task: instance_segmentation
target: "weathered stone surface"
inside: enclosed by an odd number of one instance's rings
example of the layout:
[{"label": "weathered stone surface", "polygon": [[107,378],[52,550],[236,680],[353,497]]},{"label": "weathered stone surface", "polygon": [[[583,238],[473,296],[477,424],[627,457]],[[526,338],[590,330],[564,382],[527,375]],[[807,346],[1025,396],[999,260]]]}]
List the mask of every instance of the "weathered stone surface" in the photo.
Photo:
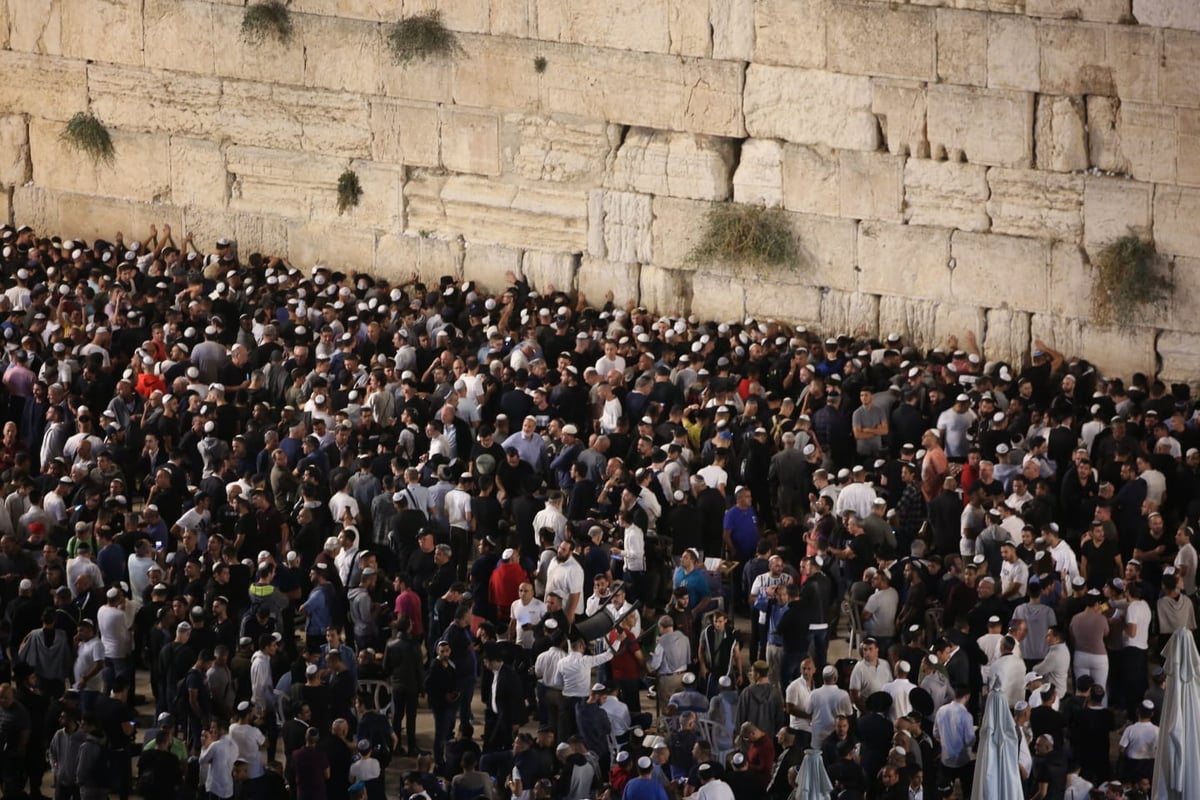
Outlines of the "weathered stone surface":
[{"label": "weathered stone surface", "polygon": [[1086,176],[1084,186],[1084,244],[1090,251],[1132,231],[1136,235],[1145,236],[1151,232],[1154,191],[1154,185],[1122,179],[1097,176]]},{"label": "weathered stone surface", "polygon": [[309,265],[319,263],[348,264],[366,264],[374,262],[375,244],[375,234],[371,231],[333,223],[323,224],[290,221],[288,227],[288,258],[295,263]]},{"label": "weathered stone surface", "polygon": [[904,6],[881,7],[877,5],[841,2],[830,5],[827,20],[827,46],[828,68],[838,72],[933,81],[936,76],[935,9]]},{"label": "weathered stone surface", "polygon": [[87,108],[88,94],[83,64],[60,59],[6,51],[0,51],[0,74],[4,74],[4,80],[0,82],[0,113],[36,113],[44,118],[66,121],[77,111]]},{"label": "weathered stone surface", "polygon": [[[399,3],[394,0],[339,0],[332,4],[326,0],[291,0],[289,7],[295,13],[336,15],[342,17],[346,17],[376,21],[388,21],[394,19],[398,12]],[[408,3],[410,13],[426,10],[437,7],[437,3],[429,3],[430,8],[417,9],[413,3]],[[234,4],[241,5],[240,0]]]},{"label": "weathered stone surface", "polygon": [[1174,28],[1195,31],[1200,31],[1200,7],[1188,0],[1133,0],[1133,14],[1141,25],[1166,28]]},{"label": "weathered stone surface", "polygon": [[1019,15],[1005,15],[995,14],[988,17],[987,85],[992,88],[1040,91],[1040,55],[1038,47],[1036,24],[1029,18]]},{"label": "weathered stone surface", "polygon": [[1069,357],[1085,358],[1094,364],[1101,374],[1126,376],[1139,371],[1153,373],[1155,369],[1155,332],[1153,328],[1141,327],[1125,330],[1103,327],[1078,320],[1058,318],[1044,314],[1033,314],[1031,322],[1031,338],[1035,343],[1040,340]]},{"label": "weathered stone surface", "polygon": [[[1179,331],[1185,331],[1193,334],[1200,333],[1200,317],[1195,313],[1200,301],[1200,258],[1174,257],[1171,276],[1174,282],[1174,287],[1170,293],[1161,327]],[[1200,371],[1196,371],[1190,381],[1200,381]],[[1193,337],[1192,350],[1196,350]]]},{"label": "weathered stone surface", "polygon": [[114,160],[111,166],[102,162],[96,163],[89,155],[76,150],[61,137],[62,127],[60,123],[42,120],[32,120],[29,127],[29,146],[34,182],[51,190],[135,200],[160,201],[169,197],[169,176],[165,170],[146,171],[145,164],[167,165],[168,161],[168,136],[110,131],[114,148]]},{"label": "weathered stone surface", "polygon": [[1200,256],[1200,225],[1196,224],[1200,217],[1200,190],[1158,186],[1154,196],[1154,234],[1159,251],[1164,253],[1192,257]]},{"label": "weathered stone surface", "polygon": [[65,235],[71,235],[61,229],[57,193],[52,193],[41,187],[27,184],[13,187],[11,209],[12,217],[18,225],[27,224],[37,231],[57,231]]},{"label": "weathered stone surface", "polygon": [[1159,101],[1159,87],[1160,65],[1164,57],[1163,31],[1142,26],[1107,26],[1106,33],[1106,59],[1111,70],[1116,96],[1126,101],[1155,102]]},{"label": "weathered stone surface", "polygon": [[1034,100],[1032,93],[937,85],[928,88],[928,133],[932,154],[936,158],[943,153],[957,161],[960,156],[968,162],[997,166],[1028,167],[1032,165],[1033,143]]},{"label": "weathered stone surface", "polygon": [[821,71],[753,65],[747,69],[744,104],[746,129],[752,137],[779,138],[798,144],[818,144],[847,149],[876,150],[879,142],[878,126],[871,110],[871,88],[869,79]]},{"label": "weathered stone surface", "polygon": [[901,220],[904,193],[903,180],[905,157],[877,153],[868,153],[856,151],[840,151],[839,156],[839,214],[844,217],[897,221]]},{"label": "weathered stone surface", "polygon": [[[381,66],[382,40],[379,24],[341,17],[319,16],[298,17],[298,36],[303,42],[303,81],[306,86],[328,90],[374,94],[378,92],[381,84]],[[299,41],[289,46],[298,49]]]},{"label": "weathered stone surface", "polygon": [[988,182],[991,194],[987,206],[994,232],[1014,235],[1077,241],[1082,233],[1083,177],[1078,175],[1066,175],[1036,170],[1017,170],[993,168],[988,171]]},{"label": "weathered stone surface", "polygon": [[1186,109],[1177,109],[1178,137],[1177,141],[1178,153],[1176,182],[1181,185],[1196,187],[1200,185],[1200,110]]},{"label": "weathered stone surface", "polygon": [[1035,150],[1036,164],[1039,169],[1067,172],[1086,170],[1089,164],[1085,127],[1085,110],[1082,98],[1039,95],[1036,108]]},{"label": "weathered stone surface", "polygon": [[10,0],[6,3],[0,3],[0,20],[6,23],[0,38],[6,42],[5,49],[49,55],[62,55],[61,30],[61,0]]},{"label": "weathered stone surface", "polygon": [[24,117],[17,115],[0,115],[0,185],[11,186],[25,183],[31,176],[30,153],[28,127]]},{"label": "weathered stone surface", "polygon": [[967,331],[975,331],[977,336],[985,324],[985,310],[977,306],[939,302],[923,299],[884,295],[880,298],[878,320],[879,330],[898,333],[905,341],[920,349],[944,346],[949,336],[963,337]]},{"label": "weathered stone surface", "polygon": [[942,225],[968,231],[983,232],[990,228],[991,221],[986,208],[989,192],[986,168],[981,166],[910,158],[905,164],[904,179],[905,188],[904,217],[906,222],[916,225]]},{"label": "weathered stone surface", "polygon": [[143,39],[142,0],[72,0],[61,5],[62,56],[93,61],[141,66],[143,62]]},{"label": "weathered stone surface", "polygon": [[1116,93],[1111,70],[1105,61],[1105,26],[1072,22],[1046,22],[1038,26],[1038,40],[1040,55],[1040,90],[1047,93],[1065,95],[1103,94],[1110,95]]},{"label": "weathered stone surface", "polygon": [[814,325],[819,322],[821,306],[821,290],[812,286],[781,283],[772,275],[746,275],[741,281],[745,297],[745,314],[762,319],[774,319],[795,324]]},{"label": "weathered stone surface", "polygon": [[371,138],[370,111],[366,98],[359,95],[237,81],[223,81],[220,102],[222,131],[240,143],[284,149],[304,150],[345,157],[366,157],[370,155]]},{"label": "weathered stone surface", "polygon": [[961,302],[985,302],[990,307],[1004,307],[1029,311],[1044,311],[1047,303],[1050,242],[995,234],[981,234],[956,231],[952,237],[951,253],[955,263],[952,282],[953,296]]},{"label": "weathered stone surface", "polygon": [[336,215],[336,185],[332,196],[334,206],[319,205],[317,209],[333,220],[340,216],[345,221],[360,226],[391,230],[403,228],[403,190],[405,169],[397,165],[375,163],[370,161],[354,160],[348,165],[358,176],[362,190],[362,195],[357,206],[346,209],[342,215]]},{"label": "weathered stone surface", "polygon": [[853,292],[858,288],[858,273],[855,268],[858,231],[859,225],[852,220],[806,214],[788,214],[789,221],[797,237],[799,262],[796,266],[797,281]]},{"label": "weathered stone surface", "polygon": [[441,154],[443,167],[453,171],[487,175],[498,175],[500,171],[499,119],[497,114],[480,109],[468,109],[457,107],[443,107],[441,113]]},{"label": "weathered stone surface", "polygon": [[526,38],[530,36],[531,30],[536,31],[537,22],[536,17],[537,5],[529,0],[492,0],[489,4],[489,28],[492,35]]},{"label": "weathered stone surface", "polygon": [[579,265],[579,256],[575,254],[527,251],[523,254],[520,272],[533,289],[543,294],[547,294],[556,291],[571,291],[574,285],[575,275]]},{"label": "weathered stone surface", "polygon": [[826,331],[848,331],[854,333],[860,331],[872,336],[879,331],[878,321],[879,317],[880,299],[879,295],[829,289],[821,291],[820,302],[819,327]]},{"label": "weathered stone surface", "polygon": [[12,211],[11,192],[8,188],[0,189],[0,215],[5,219],[12,219]]},{"label": "weathered stone surface", "polygon": [[183,212],[175,207],[163,204],[140,203],[123,200],[64,193],[58,197],[59,228],[54,229],[64,236],[92,239],[102,236],[111,237],[116,230],[145,231],[151,223],[157,225],[169,224],[175,231],[185,230]]},{"label": "weathered stone surface", "polygon": [[169,141],[171,201],[180,206],[197,205],[216,208],[224,208],[228,195],[228,175],[220,145],[212,141],[174,136]]},{"label": "weathered stone surface", "polygon": [[1129,21],[1132,0],[1025,0],[1025,12],[1031,16],[1116,23]]},{"label": "weathered stone surface", "polygon": [[[628,132],[605,178],[605,184],[610,188],[701,200],[724,200],[730,197],[734,149],[732,141],[724,138],[684,134],[633,127]],[[598,156],[602,158],[608,151],[596,148]],[[747,160],[743,150],[742,164]]]},{"label": "weathered stone surface", "polygon": [[639,276],[640,304],[644,306],[652,313],[679,316],[689,313],[693,287],[693,272],[669,269],[650,265],[642,265]]},{"label": "weathered stone surface", "polygon": [[[453,90],[455,67],[455,61],[447,58],[433,58],[414,61],[401,65],[393,63],[390,53],[385,53],[383,62],[380,66],[383,94],[393,98],[434,102],[453,102],[455,98]],[[515,70],[519,67],[514,60],[510,66]],[[532,72],[530,60],[528,71]],[[383,34],[388,32],[386,25]]]},{"label": "weathered stone surface", "polygon": [[[304,31],[294,31],[292,42],[282,43],[271,37],[265,37],[261,43],[248,43],[239,33],[245,11],[243,7],[215,4],[211,4],[214,57],[216,76],[299,85],[304,83],[305,71]],[[293,26],[304,25],[303,18],[293,14]],[[175,42],[175,46],[186,52],[187,46],[185,40]]]},{"label": "weathered stone surface", "polygon": [[257,214],[238,214],[234,220],[233,231],[240,253],[249,254],[256,251],[267,254],[271,254],[287,252],[287,220],[280,217]]},{"label": "weathered stone surface", "polygon": [[436,282],[441,275],[448,275],[457,279],[463,277],[464,245],[460,238],[436,238],[428,236],[407,236],[388,233],[379,236],[376,245],[374,261],[375,273],[390,280],[408,280],[414,275],[427,282]]},{"label": "weathered stone surface", "polygon": [[692,271],[697,266],[689,261],[689,255],[702,236],[704,216],[713,206],[709,203],[658,196],[652,200],[653,221],[652,226],[652,250],[655,265]]},{"label": "weathered stone surface", "polygon": [[1087,100],[1090,163],[1103,170],[1128,174],[1140,180],[1174,182],[1177,175],[1177,162],[1179,151],[1179,110],[1165,106],[1136,103],[1117,103],[1106,98],[1092,97]]},{"label": "weathered stone surface", "polygon": [[839,166],[837,153],[825,147],[787,144],[784,148],[783,181],[784,206],[790,211],[818,214],[836,215],[839,207]]},{"label": "weathered stone surface", "polygon": [[940,8],[936,11],[937,39],[937,77],[942,82],[962,85],[987,86],[988,16],[968,11]]},{"label": "weathered stone surface", "polygon": [[878,117],[889,152],[895,155],[911,155],[921,158],[927,158],[929,154],[929,145],[926,135],[926,95],[924,87],[918,85],[894,81],[872,80],[872,112]]},{"label": "weathered stone surface", "polygon": [[212,4],[198,0],[144,0],[143,14],[144,34],[144,58],[146,67],[212,74],[215,68],[214,51],[215,30],[213,24]]},{"label": "weathered stone surface", "polygon": [[502,289],[509,283],[506,277],[507,273],[520,274],[522,254],[519,249],[493,245],[478,244],[467,242],[463,266],[463,278],[474,281],[485,290],[494,292]]},{"label": "weathered stone surface", "polygon": [[[436,6],[442,14],[445,23],[451,30],[474,33],[485,33],[489,31],[490,23],[489,0],[438,0]],[[406,7],[411,7],[413,3],[406,3]]]},{"label": "weathered stone surface", "polygon": [[826,67],[826,17],[830,4],[829,0],[760,0],[755,5],[755,45],[753,62],[760,64],[820,68]]},{"label": "weathered stone surface", "polygon": [[370,104],[371,156],[376,161],[426,167],[440,166],[440,114],[438,106],[430,103],[397,101],[375,97]]},{"label": "weathered stone surface", "polygon": [[595,247],[589,247],[590,254],[594,257],[622,263],[643,263],[652,261],[652,238],[651,234],[652,216],[650,196],[635,193],[600,190],[596,190],[589,205],[589,243],[598,240],[591,231],[598,227],[602,232],[603,249],[598,251]]},{"label": "weathered stone surface", "polygon": [[[754,48],[755,24],[755,0],[726,0],[722,2],[712,2],[709,6],[709,23],[712,29],[712,57],[716,59],[725,59],[737,61],[750,61]],[[702,4],[690,3],[685,0],[677,0],[677,4],[684,7],[698,5],[702,8]]]},{"label": "weathered stone surface", "polygon": [[1200,33],[1189,31],[1167,30],[1164,33],[1164,54],[1162,71],[1160,75],[1160,97],[1163,102],[1175,105],[1196,108],[1200,107],[1200,82],[1196,81],[1195,77],[1200,69]]},{"label": "weathered stone surface", "polygon": [[728,276],[715,274],[708,272],[694,272],[692,278],[692,290],[691,313],[706,321],[731,321],[744,319],[746,304],[745,290],[740,282],[731,281]]},{"label": "weathered stone surface", "polygon": [[567,116],[544,117],[509,114],[504,117],[501,132],[503,172],[536,181],[592,186],[599,185],[608,173],[604,167],[621,140],[621,127],[592,119]]},{"label": "weathered stone surface", "polygon": [[404,190],[408,217],[406,223],[408,231],[437,231],[442,234],[461,235],[470,242],[504,244],[515,247],[528,247],[555,251],[578,252],[584,249],[587,233],[587,199],[584,193],[564,190],[551,186],[518,186],[467,175],[448,177],[418,174],[410,176]]},{"label": "weathered stone surface", "polygon": [[988,309],[986,313],[986,333],[982,342],[983,357],[988,361],[1003,361],[1010,364],[1020,364],[1030,351],[1030,313],[1003,309]]},{"label": "weathered stone surface", "polygon": [[1200,351],[1196,347],[1196,338],[1194,333],[1177,331],[1164,331],[1157,336],[1156,350],[1161,363],[1161,369],[1157,375],[1165,382],[1184,382],[1195,388],[1200,381]]},{"label": "weathered stone surface", "polygon": [[[636,0],[564,0],[564,2],[536,3],[537,37],[552,41],[654,53],[668,53],[671,45],[668,3],[661,0],[654,2],[640,2]],[[694,9],[684,13],[707,25],[708,8],[693,3]],[[702,52],[687,55],[707,55]]]},{"label": "weathered stone surface", "polygon": [[336,182],[348,163],[342,159],[255,147],[231,146],[226,153],[227,171],[234,176],[230,189],[230,209],[236,211],[258,213],[278,213],[294,219],[306,220],[320,208],[322,216],[329,216],[336,207]]},{"label": "weathered stone surface", "polygon": [[598,259],[583,255],[576,277],[576,288],[594,303],[601,304],[609,291],[613,292],[613,302],[619,307],[623,307],[631,301],[638,302],[640,266],[635,263],[624,263]]},{"label": "weathered stone surface", "polygon": [[[85,103],[84,88],[93,113],[108,125],[130,130],[159,132],[200,137],[216,136],[223,127],[219,114],[221,99],[221,82],[217,79],[167,71],[89,65],[85,82],[83,76],[72,71],[57,77],[77,82],[61,86],[62,91],[74,91],[67,86],[78,86],[77,105],[64,105],[59,108],[83,108]],[[47,104],[47,109],[54,114],[53,104]],[[70,118],[73,109],[62,118]]]},{"label": "weathered stone surface", "polygon": [[1064,242],[1052,243],[1049,282],[1050,290],[1047,311],[1052,314],[1079,319],[1088,319],[1091,315],[1091,298],[1093,283],[1093,271],[1086,259],[1086,254],[1080,246]]},{"label": "weathered stone surface", "polygon": [[744,143],[737,170],[733,177],[734,201],[740,203],[777,207],[783,204],[783,144],[777,140],[751,139]]},{"label": "weathered stone surface", "polygon": [[[859,285],[861,291],[886,295],[897,295],[948,299],[951,295],[951,275],[948,265],[950,254],[950,233],[949,229],[877,222],[864,222],[859,225],[857,245],[858,265],[861,271]],[[888,328],[880,319],[881,328]]]}]

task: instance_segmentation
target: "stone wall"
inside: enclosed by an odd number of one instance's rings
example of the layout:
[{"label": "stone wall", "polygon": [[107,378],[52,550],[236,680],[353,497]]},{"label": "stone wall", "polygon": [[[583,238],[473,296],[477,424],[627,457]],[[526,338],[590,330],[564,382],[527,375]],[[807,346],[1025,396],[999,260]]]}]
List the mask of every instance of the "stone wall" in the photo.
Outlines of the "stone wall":
[{"label": "stone wall", "polygon": [[[662,312],[715,318],[771,317],[837,331],[899,332],[924,345],[973,329],[989,359],[1022,360],[1036,338],[1116,372],[1154,371],[1171,380],[1200,377],[1200,316],[1193,312],[1200,288],[1200,3],[1180,0],[592,0],[291,0],[295,35],[289,44],[247,45],[239,36],[244,0],[0,0],[0,215],[67,235],[143,233],[149,223],[167,221],[205,240],[232,234],[245,250],[270,249],[305,265],[317,261],[394,276],[455,274],[496,286],[510,268],[541,287],[577,288],[595,300],[609,290]],[[1154,237],[1178,284],[1173,298],[1130,331],[1107,330],[1089,320],[1090,252],[1129,229]],[[781,207],[794,224],[802,263],[763,274],[735,264],[697,268],[686,258],[712,203],[732,201]],[[459,35],[464,51],[457,59],[395,66],[385,50],[389,23],[435,7]],[[114,165],[96,167],[59,140],[64,120],[88,109],[110,126],[118,154]],[[359,206],[339,216],[335,182],[347,166],[357,171],[365,193]]]}]

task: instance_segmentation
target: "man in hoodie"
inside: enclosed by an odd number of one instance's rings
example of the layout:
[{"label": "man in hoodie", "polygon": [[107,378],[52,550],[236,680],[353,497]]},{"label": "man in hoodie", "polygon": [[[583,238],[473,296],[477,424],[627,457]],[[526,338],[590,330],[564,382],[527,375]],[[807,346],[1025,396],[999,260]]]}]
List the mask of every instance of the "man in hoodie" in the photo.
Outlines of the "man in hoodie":
[{"label": "man in hoodie", "polygon": [[83,725],[86,734],[78,749],[74,783],[78,788],[80,800],[108,800],[108,779],[105,773],[106,765],[105,753],[108,746],[102,727],[94,717],[84,717]]},{"label": "man in hoodie", "polygon": [[77,795],[77,768],[80,749],[87,734],[81,727],[78,711],[64,710],[60,717],[61,726],[51,738],[48,748],[49,763],[54,775],[55,787],[55,800],[69,800]]},{"label": "man in hoodie", "polygon": [[263,634],[259,641],[259,648],[253,655],[251,661],[251,702],[263,712],[262,730],[267,740],[268,760],[274,760],[278,738],[278,727],[276,709],[277,705],[271,663],[279,648],[279,644],[271,634]]},{"label": "man in hoodie", "polygon": [[349,590],[348,597],[355,644],[360,651],[367,648],[380,649],[381,645],[378,626],[374,614],[375,606],[371,598],[378,580],[377,571],[374,567],[365,567],[362,572],[359,585]]},{"label": "man in hoodie", "polygon": [[269,561],[258,565],[256,582],[249,589],[251,609],[256,613],[261,609],[266,609],[276,629],[282,627],[283,615],[289,605],[287,597],[274,586],[273,582],[275,575],[275,565]]},{"label": "man in hoodie", "polygon": [[738,703],[736,722],[739,727],[749,721],[759,730],[777,730],[786,725],[788,721],[783,698],[778,687],[770,681],[768,663],[760,660],[753,664],[751,672],[751,684],[742,690]]}]

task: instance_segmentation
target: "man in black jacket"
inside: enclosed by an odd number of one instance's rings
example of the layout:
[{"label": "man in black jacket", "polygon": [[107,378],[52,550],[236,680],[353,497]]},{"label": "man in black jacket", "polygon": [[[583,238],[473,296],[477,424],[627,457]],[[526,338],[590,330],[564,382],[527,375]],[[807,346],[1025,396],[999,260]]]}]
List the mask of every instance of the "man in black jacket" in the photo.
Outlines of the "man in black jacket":
[{"label": "man in black jacket", "polygon": [[483,752],[503,751],[511,748],[514,736],[527,718],[527,707],[520,677],[511,666],[506,665],[499,649],[489,644],[483,651],[483,669],[481,677],[481,696],[485,709],[485,726],[483,738]]},{"label": "man in black jacket", "polygon": [[[420,644],[410,637],[411,620],[402,616],[396,623],[396,636],[388,643],[384,653],[383,670],[389,681],[392,693],[394,714],[393,729],[399,738],[403,729],[407,733],[408,753],[415,754],[418,749],[416,741],[416,720],[420,690],[424,683],[424,668]],[[400,724],[402,718],[405,723],[404,729]]]}]

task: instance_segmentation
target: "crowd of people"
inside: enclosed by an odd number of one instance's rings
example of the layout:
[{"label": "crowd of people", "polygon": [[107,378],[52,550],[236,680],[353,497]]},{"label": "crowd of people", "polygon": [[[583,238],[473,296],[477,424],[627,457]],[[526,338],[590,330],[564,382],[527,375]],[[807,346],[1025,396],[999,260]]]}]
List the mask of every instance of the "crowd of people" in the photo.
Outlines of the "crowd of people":
[{"label": "crowd of people", "polygon": [[[792,798],[806,751],[819,750],[838,799],[922,800],[970,794],[984,696],[1000,691],[1016,723],[1028,799],[1147,798],[1165,688],[1158,646],[1176,629],[1195,630],[1200,432],[1188,386],[1106,376],[1038,341],[1025,364],[984,362],[972,334],[930,350],[863,331],[827,337],[778,321],[665,317],[547,286],[540,294],[516,274],[496,293],[454,279],[393,281],[251,253],[222,238],[209,253],[164,226],[141,240],[73,240],[0,226],[0,370],[0,500],[0,757],[4,798],[41,798],[48,779],[56,800],[143,797],[333,800],[529,798],[634,800]],[[831,658],[831,641],[850,638],[850,658]]]}]

